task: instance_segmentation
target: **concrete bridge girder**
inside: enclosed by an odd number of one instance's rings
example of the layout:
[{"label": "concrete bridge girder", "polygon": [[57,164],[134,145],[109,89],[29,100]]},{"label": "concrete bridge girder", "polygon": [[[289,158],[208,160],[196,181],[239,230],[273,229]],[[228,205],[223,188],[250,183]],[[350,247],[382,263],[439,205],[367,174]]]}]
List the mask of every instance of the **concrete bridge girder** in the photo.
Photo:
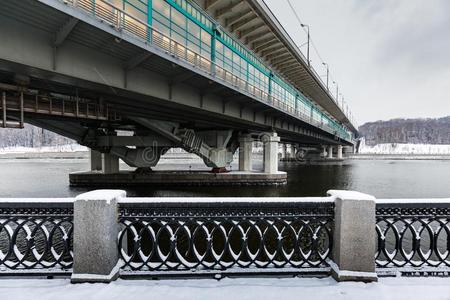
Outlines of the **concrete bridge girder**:
[{"label": "concrete bridge girder", "polygon": [[[5,60],[0,64],[0,68],[5,67],[11,71],[11,66],[2,66],[3,62],[19,64],[26,66],[24,70],[34,69],[33,76],[42,77],[43,80],[54,80],[58,83],[69,84],[73,85],[83,80],[82,87],[87,87],[87,83],[94,85],[96,90],[100,90],[98,84],[103,85],[103,90],[113,94],[105,97],[109,103],[111,97],[117,99],[123,97],[134,99],[145,98],[149,110],[151,106],[150,101],[165,102],[160,107],[170,107],[181,106],[185,109],[196,109],[196,114],[213,114],[219,116],[217,122],[230,122],[243,128],[250,128],[263,131],[268,129],[263,112],[256,112],[249,109],[241,110],[242,105],[236,101],[227,103],[225,112],[223,102],[223,97],[200,91],[186,84],[176,82],[150,71],[146,65],[155,59],[160,62],[162,57],[183,68],[198,75],[196,80],[212,80],[209,75],[190,68],[181,61],[171,57],[166,57],[148,45],[140,44],[119,32],[113,30],[103,24],[95,24],[98,28],[90,28],[102,40],[106,34],[116,38],[111,46],[111,51],[117,47],[130,47],[136,52],[148,51],[155,55],[143,55],[142,60],[148,60],[140,65],[130,64],[128,55],[128,65],[133,65],[133,68],[125,67],[123,61],[112,55],[83,44],[75,43],[70,36],[66,37],[65,41],[58,49],[55,66],[53,66],[52,55],[53,44],[47,42],[54,37],[35,28],[31,28],[17,21],[10,21],[2,20],[2,27],[7,31],[0,30],[0,36],[5,36],[9,42],[0,51],[0,56]],[[76,36],[79,30],[87,31],[87,23],[96,23],[81,15],[77,15],[81,22],[72,30]],[[292,116],[284,115],[288,128],[302,128],[293,125],[299,121]],[[121,99],[121,103],[130,106],[126,99]],[[273,128],[281,133],[284,128]],[[231,86],[224,85],[226,89],[233,90]],[[183,74],[183,80],[191,75]],[[320,133],[322,137],[326,138],[328,134]],[[296,135],[303,135],[298,129]],[[260,103],[267,107],[272,105]],[[18,52],[12,49],[23,49]]]}]

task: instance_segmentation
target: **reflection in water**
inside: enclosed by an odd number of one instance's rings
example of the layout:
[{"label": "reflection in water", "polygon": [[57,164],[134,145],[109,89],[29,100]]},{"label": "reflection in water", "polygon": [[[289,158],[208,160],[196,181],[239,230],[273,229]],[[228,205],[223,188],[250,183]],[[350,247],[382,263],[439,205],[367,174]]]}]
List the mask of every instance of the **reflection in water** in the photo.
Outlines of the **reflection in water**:
[{"label": "reflection in water", "polygon": [[[450,165],[450,161],[391,161],[350,160],[341,163],[314,165],[305,165],[293,162],[280,162],[280,170],[288,172],[288,185],[275,187],[270,186],[216,187],[178,187],[174,186],[156,187],[144,187],[127,189],[129,196],[220,196],[285,197],[324,196],[329,189],[340,189],[355,190],[375,195],[379,198],[417,198],[450,197],[450,179],[448,172]],[[1,159],[0,164],[0,197],[64,197],[77,195],[91,189],[81,188],[70,188],[68,182],[68,173],[78,171],[84,171],[88,169],[88,160],[57,160],[53,159],[37,160],[11,160]],[[188,169],[191,164],[193,170],[203,167],[200,162],[178,160],[166,161],[158,168],[165,169]],[[254,169],[261,169],[261,160],[255,160]],[[234,164],[231,169],[236,170],[238,165]]]}]

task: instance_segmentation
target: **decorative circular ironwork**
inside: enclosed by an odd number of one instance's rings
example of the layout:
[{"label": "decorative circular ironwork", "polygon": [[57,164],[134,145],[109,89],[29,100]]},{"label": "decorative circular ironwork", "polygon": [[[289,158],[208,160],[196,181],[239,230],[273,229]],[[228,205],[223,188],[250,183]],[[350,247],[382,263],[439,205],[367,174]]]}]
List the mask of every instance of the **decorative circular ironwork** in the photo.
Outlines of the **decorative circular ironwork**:
[{"label": "decorative circular ironwork", "polygon": [[450,266],[450,209],[445,207],[416,207],[405,206],[401,207],[377,207],[377,223],[376,228],[378,245],[376,255],[376,265],[380,268],[409,267],[414,268],[427,266],[429,267]]},{"label": "decorative circular ironwork", "polygon": [[20,209],[10,208],[6,209],[0,208],[0,269],[20,270],[25,269],[71,269],[73,262],[73,249],[72,245],[73,241],[73,213],[72,209],[64,209],[18,208]]},{"label": "decorative circular ironwork", "polygon": [[331,252],[333,215],[327,214],[314,216],[314,212],[319,212],[317,207],[301,208],[303,213],[295,215],[298,211],[276,216],[277,208],[266,216],[260,216],[261,211],[265,212],[265,208],[243,211],[213,208],[195,210],[177,209],[167,210],[163,208],[148,207],[147,209],[121,206],[121,216],[119,220],[121,228],[118,238],[120,255],[124,263],[124,268],[139,271],[154,271],[223,270],[235,268],[314,268],[327,266],[326,261]]}]

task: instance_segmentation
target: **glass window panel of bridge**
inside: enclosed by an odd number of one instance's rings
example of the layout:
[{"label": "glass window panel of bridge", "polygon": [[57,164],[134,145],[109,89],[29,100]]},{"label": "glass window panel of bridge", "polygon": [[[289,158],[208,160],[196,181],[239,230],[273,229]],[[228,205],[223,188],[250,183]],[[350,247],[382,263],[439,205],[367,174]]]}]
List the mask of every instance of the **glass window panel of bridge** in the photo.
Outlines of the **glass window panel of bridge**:
[{"label": "glass window panel of bridge", "polygon": [[[153,0],[153,20],[152,24],[154,28],[165,36],[170,37],[170,5],[163,0]],[[161,37],[155,39],[155,43],[164,42],[164,45],[161,45],[165,48],[168,48],[168,40]]]},{"label": "glass window panel of bridge", "polygon": [[304,117],[309,118],[311,115],[311,109],[312,107],[308,100],[304,98],[305,97],[301,94],[300,93],[297,99],[297,108],[298,112],[304,116]]},{"label": "glass window panel of bridge", "polygon": [[144,38],[146,38],[147,34],[147,10],[146,6],[147,4],[139,0],[130,0],[124,2],[124,9],[127,14],[124,19],[124,25],[127,29]]},{"label": "glass window panel of bridge", "polygon": [[284,87],[284,82],[282,82],[279,78],[275,76],[272,85],[272,96],[276,99],[274,100],[279,102],[277,103],[282,106],[286,109],[291,109],[295,108],[295,97],[296,91],[292,89],[288,89],[290,88],[288,86]]},{"label": "glass window panel of bridge", "polygon": [[200,46],[201,50],[201,55],[206,58],[209,59],[211,58],[211,34],[209,34],[206,30],[202,29],[201,30],[201,40],[200,38],[201,44]]},{"label": "glass window panel of bridge", "polygon": [[[119,10],[123,10],[123,0],[108,0],[104,2],[99,1],[95,3],[96,9],[96,14],[100,16],[101,16],[102,19],[106,19],[109,22],[115,25],[117,24],[118,19],[118,12]],[[107,4],[108,3],[112,4],[112,6]]]},{"label": "glass window panel of bridge", "polygon": [[241,68],[241,60],[240,56],[236,53],[233,53],[232,58],[232,64],[233,74],[241,78],[246,78],[246,68],[244,72],[243,72]]},{"label": "glass window panel of bridge", "polygon": [[187,1],[185,0],[168,0],[166,1],[173,2],[183,9],[184,11],[202,24],[208,28],[212,28],[212,23],[205,14],[205,13],[201,11],[196,7]]},{"label": "glass window panel of bridge", "polygon": [[[171,8],[171,38],[175,40],[177,43],[176,45],[177,51],[180,51],[179,55],[185,54],[184,53],[185,48],[187,45],[187,22],[186,17],[175,9]],[[179,46],[182,45],[182,47]]]},{"label": "glass window panel of bridge", "polygon": [[[196,24],[188,19],[176,9],[172,7],[164,0],[153,0],[153,26],[160,32],[176,41],[175,51],[181,56],[188,56],[185,58],[194,63],[196,53],[200,54],[201,50],[201,34],[200,27]],[[169,40],[163,39],[164,44],[163,47],[168,49],[169,45]],[[190,49],[191,51],[187,51],[186,47]]]},{"label": "glass window panel of bridge", "polygon": [[312,117],[313,115],[313,121],[318,122],[316,123],[321,123],[321,115],[320,111],[316,108],[313,108],[313,112]]},{"label": "glass window panel of bridge", "polygon": [[126,13],[139,20],[143,22],[147,23],[147,13],[148,9],[146,0],[125,0],[123,6],[124,4],[124,9]]},{"label": "glass window panel of bridge", "polygon": [[329,127],[331,128],[335,128],[335,125],[333,121],[332,123],[332,121],[327,115],[323,115],[322,120],[322,121],[324,125]]},{"label": "glass window panel of bridge", "polygon": [[260,90],[264,93],[268,94],[268,84],[269,80],[268,76],[263,73],[254,67],[253,65],[249,64],[248,67],[248,80],[251,85]]}]

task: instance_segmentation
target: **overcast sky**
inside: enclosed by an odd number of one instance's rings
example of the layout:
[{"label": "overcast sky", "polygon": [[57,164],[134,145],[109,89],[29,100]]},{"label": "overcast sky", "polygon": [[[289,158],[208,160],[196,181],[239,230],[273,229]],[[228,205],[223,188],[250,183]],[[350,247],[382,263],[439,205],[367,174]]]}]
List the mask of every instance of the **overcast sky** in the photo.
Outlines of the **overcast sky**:
[{"label": "overcast sky", "polygon": [[[339,85],[340,90],[360,125],[365,122],[395,118],[438,117],[450,115],[450,0],[291,0],[302,22],[309,25],[312,38],[323,60],[329,64],[332,75]],[[306,35],[299,26],[286,0],[265,0],[274,13],[295,41],[300,45],[306,41]],[[315,56],[311,57],[316,67],[321,65],[320,59]],[[317,72],[326,75],[326,69],[323,65]],[[306,46],[301,48],[306,54]]]}]

